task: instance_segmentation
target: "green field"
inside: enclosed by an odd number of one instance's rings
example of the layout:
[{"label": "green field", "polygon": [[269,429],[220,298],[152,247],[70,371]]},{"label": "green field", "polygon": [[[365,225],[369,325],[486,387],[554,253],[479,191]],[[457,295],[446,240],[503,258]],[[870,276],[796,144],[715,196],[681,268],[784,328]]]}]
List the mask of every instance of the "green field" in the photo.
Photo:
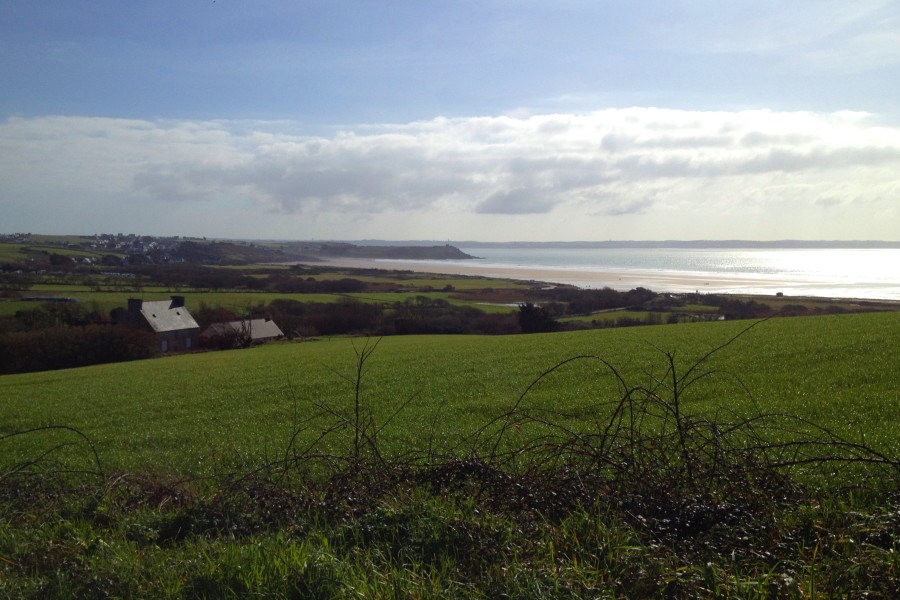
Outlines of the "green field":
[{"label": "green field", "polygon": [[[4,433],[50,424],[76,426],[93,440],[112,469],[171,470],[184,475],[208,475],[243,460],[253,460],[284,446],[298,414],[308,414],[315,401],[346,408],[353,397],[353,386],[341,376],[353,377],[356,352],[366,341],[340,338],[310,342],[272,344],[247,350],[204,353],[62,371],[0,377],[0,421]],[[382,419],[408,399],[412,399],[381,438],[393,446],[423,446],[432,435],[448,448],[509,407],[540,373],[571,356],[598,355],[616,367],[630,384],[643,384],[663,374],[666,364],[662,350],[674,352],[683,369],[748,326],[746,321],[518,336],[420,336],[384,338],[370,359],[364,381],[365,399]],[[759,324],[713,357],[708,366],[718,372],[690,390],[686,407],[694,412],[735,411],[739,413],[786,412],[800,415],[896,456],[900,454],[900,313],[773,319]],[[583,425],[590,423],[599,403],[616,399],[619,393],[610,371],[595,359],[570,362],[540,382],[527,396],[529,406],[553,408],[567,414],[562,420]],[[36,436],[7,443],[6,460],[22,458],[45,442]]]},{"label": "green field", "polygon": [[563,317],[558,320],[565,322],[581,322],[590,323],[594,322],[603,323],[615,323],[617,320],[625,318],[646,321],[649,315],[653,315],[663,323],[670,313],[646,311],[626,310],[611,310],[585,315],[581,315],[570,317]]},{"label": "green field", "polygon": [[[36,235],[26,244],[18,244],[0,243],[0,263],[23,263],[31,256],[38,254],[44,254],[48,255],[55,254],[76,258],[91,258],[100,259],[105,254],[116,254],[112,252],[103,252],[86,249],[72,248],[58,245],[42,245],[45,241],[38,240]],[[86,240],[72,237],[70,241],[74,243],[80,243]],[[65,243],[56,240],[56,244]]]},{"label": "green field", "polygon": [[[204,353],[0,378],[0,596],[9,598],[82,597],[175,598],[561,598],[895,598],[900,590],[897,489],[900,482],[900,312],[691,324],[515,336],[402,336],[373,340],[341,338],[271,344],[244,350]],[[664,436],[639,424],[652,413],[638,413],[638,434],[623,430],[579,444],[604,424],[623,389],[601,357],[631,386],[646,385],[672,398],[657,382],[667,375],[667,352],[682,372],[724,343],[694,374],[710,373],[678,395],[682,414],[712,418],[687,434],[686,455],[670,420]],[[877,451],[857,453],[854,446],[806,444],[819,456],[887,457],[878,464],[818,460],[788,469],[776,444],[793,436],[778,425],[754,430],[765,435],[763,454],[749,453],[717,425],[765,412],[790,413],[818,422],[846,440]],[[523,451],[531,441],[539,451],[523,461],[472,443],[474,433],[519,402],[518,407],[533,418],[507,427],[504,448]],[[353,421],[358,381],[364,435],[378,434],[378,453],[354,454]],[[358,355],[370,351],[357,379]]]},{"label": "green field", "polygon": [[17,263],[24,260],[26,257],[23,245],[0,243],[0,263]]},{"label": "green field", "polygon": [[431,288],[439,290],[449,286],[456,290],[479,290],[487,288],[525,289],[530,286],[526,282],[483,277],[466,276],[432,275],[426,273],[412,272],[383,271],[377,275],[367,275],[351,269],[346,272],[322,273],[315,276],[319,280],[333,280],[345,278],[351,278],[366,282],[383,283],[393,283],[399,286],[424,289]]}]

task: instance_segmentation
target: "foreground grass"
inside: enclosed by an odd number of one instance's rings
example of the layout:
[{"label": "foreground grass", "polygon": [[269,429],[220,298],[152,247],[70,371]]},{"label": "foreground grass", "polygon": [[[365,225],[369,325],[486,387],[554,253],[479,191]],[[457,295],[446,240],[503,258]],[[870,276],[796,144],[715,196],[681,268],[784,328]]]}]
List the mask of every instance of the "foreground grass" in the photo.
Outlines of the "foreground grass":
[{"label": "foreground grass", "polygon": [[[3,439],[0,593],[10,597],[237,597],[592,597],[895,597],[900,590],[900,481],[898,477],[897,314],[767,320],[739,336],[746,322],[511,337],[408,337],[369,341],[333,340],[1,378],[2,422],[7,433],[57,422],[79,427],[97,451],[70,429],[54,429]],[[834,436],[785,418],[745,422],[741,416],[789,412],[827,427]],[[671,380],[673,363],[682,375],[699,363],[696,383],[677,392],[658,383]],[[806,436],[786,454],[783,440]],[[33,464],[22,463],[49,449],[51,454]],[[710,350],[731,340],[730,344],[701,363]]]},{"label": "foreground grass", "polygon": [[120,482],[96,509],[73,502],[6,511],[8,520],[0,530],[0,592],[6,597],[125,597],[144,598],[245,597],[451,597],[472,598],[721,597],[762,598],[895,597],[900,581],[896,536],[897,504],[874,511],[832,500],[781,506],[775,511],[741,512],[734,520],[691,533],[666,535],[640,524],[607,501],[579,507],[556,519],[544,519],[538,511],[506,510],[458,494],[439,496],[421,490],[392,490],[391,497],[367,497],[365,507],[338,503],[311,511],[308,499],[258,484],[203,500],[150,491],[131,482]]}]

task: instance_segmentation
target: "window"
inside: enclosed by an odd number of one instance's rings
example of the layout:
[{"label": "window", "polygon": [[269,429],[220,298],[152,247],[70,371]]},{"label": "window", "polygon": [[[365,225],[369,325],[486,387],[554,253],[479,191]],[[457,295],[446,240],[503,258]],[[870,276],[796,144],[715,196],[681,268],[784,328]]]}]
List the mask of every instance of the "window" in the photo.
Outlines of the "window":
[{"label": "window", "polygon": [[161,349],[163,353],[168,352],[168,340],[164,339],[161,343]]}]

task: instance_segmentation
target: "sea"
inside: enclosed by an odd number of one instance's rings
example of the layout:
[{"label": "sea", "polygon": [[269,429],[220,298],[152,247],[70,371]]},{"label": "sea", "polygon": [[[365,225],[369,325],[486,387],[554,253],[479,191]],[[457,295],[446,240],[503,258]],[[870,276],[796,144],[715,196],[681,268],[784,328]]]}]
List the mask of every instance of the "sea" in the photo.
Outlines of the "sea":
[{"label": "sea", "polygon": [[725,293],[764,294],[782,293],[788,296],[807,296],[891,300],[900,301],[900,248],[624,248],[459,246],[462,251],[479,258],[465,263],[506,270],[513,269],[524,271],[535,270],[559,272],[559,280],[585,288],[602,287],[594,273],[620,274],[631,282],[646,278],[648,288],[658,291],[685,291],[698,287],[697,282],[706,282],[702,289]]}]

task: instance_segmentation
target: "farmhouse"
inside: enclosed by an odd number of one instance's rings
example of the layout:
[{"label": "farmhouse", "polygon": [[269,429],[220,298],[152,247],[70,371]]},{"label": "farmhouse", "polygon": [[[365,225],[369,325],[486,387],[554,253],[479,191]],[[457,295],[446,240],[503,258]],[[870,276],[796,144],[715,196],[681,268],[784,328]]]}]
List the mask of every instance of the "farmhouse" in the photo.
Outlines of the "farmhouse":
[{"label": "farmhouse", "polygon": [[144,301],[140,299],[128,299],[128,319],[133,325],[148,329],[156,334],[159,349],[164,353],[169,352],[187,351],[196,348],[199,330],[199,326],[185,306],[184,296],[172,296],[171,300],[161,301]]},{"label": "farmhouse", "polygon": [[274,321],[268,318],[263,319],[249,319],[211,324],[200,336],[214,344],[216,340],[246,341],[248,343],[261,343],[283,337],[283,333]]}]

